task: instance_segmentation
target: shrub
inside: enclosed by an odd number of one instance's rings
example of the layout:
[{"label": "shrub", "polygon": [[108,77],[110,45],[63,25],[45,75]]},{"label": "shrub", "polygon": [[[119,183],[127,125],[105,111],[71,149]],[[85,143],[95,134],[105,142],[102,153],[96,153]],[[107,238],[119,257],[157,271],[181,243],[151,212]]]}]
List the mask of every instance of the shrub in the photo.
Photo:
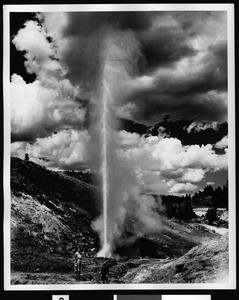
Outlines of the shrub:
[{"label": "shrub", "polygon": [[206,214],[205,217],[208,221],[209,226],[210,225],[213,225],[215,221],[219,220],[218,219],[217,212],[217,208],[215,207],[211,208],[208,209]]},{"label": "shrub", "polygon": [[29,156],[27,152],[25,155],[25,161],[28,162],[29,162]]}]

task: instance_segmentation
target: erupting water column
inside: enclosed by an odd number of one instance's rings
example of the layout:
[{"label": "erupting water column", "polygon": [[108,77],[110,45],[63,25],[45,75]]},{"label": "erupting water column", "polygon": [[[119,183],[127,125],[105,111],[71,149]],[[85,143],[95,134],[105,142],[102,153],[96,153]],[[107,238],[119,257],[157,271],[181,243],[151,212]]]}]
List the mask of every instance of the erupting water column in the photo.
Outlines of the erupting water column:
[{"label": "erupting water column", "polygon": [[107,163],[107,141],[106,122],[106,110],[107,108],[106,97],[103,97],[103,139],[102,143],[103,161],[102,169],[103,177],[103,211],[104,231],[104,241],[103,248],[106,252],[107,250],[107,244],[108,246],[107,240],[108,242],[107,235],[107,211],[108,191],[108,187],[107,182],[108,184]]},{"label": "erupting water column", "polygon": [[102,150],[101,148],[102,156],[102,166],[101,170],[102,176],[102,186],[103,208],[103,235],[102,248],[98,254],[99,257],[108,257],[111,255],[110,246],[108,239],[108,224],[107,220],[108,204],[108,172],[109,168],[108,163],[108,149],[109,145],[108,136],[110,136],[110,129],[108,125],[109,119],[109,107],[108,107],[110,99],[107,85],[104,81],[103,87],[102,104],[102,117],[101,121],[102,131]]}]

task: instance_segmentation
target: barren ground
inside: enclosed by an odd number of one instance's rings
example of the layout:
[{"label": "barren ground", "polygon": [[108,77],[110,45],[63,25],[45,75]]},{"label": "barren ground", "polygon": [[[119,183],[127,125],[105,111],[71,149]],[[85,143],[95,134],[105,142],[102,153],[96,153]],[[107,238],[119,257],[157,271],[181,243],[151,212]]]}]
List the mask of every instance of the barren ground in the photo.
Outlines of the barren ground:
[{"label": "barren ground", "polygon": [[[140,283],[212,283],[227,282],[228,278],[228,235],[225,228],[222,230],[213,226],[208,227],[202,224],[190,224],[188,230],[198,232],[197,238],[194,234],[194,239],[196,238],[201,241],[197,246],[193,247],[183,255],[178,257],[154,258],[147,258],[118,259],[117,265],[111,268],[110,273],[110,283],[118,284],[127,283],[137,284]],[[75,280],[73,272],[69,272],[70,266],[67,272],[20,272],[12,271],[11,284],[91,284],[100,283],[100,269],[104,259],[100,258],[85,258],[82,270],[82,279],[80,282]],[[201,230],[202,235],[200,236],[198,230]],[[174,222],[173,226],[176,226],[176,222]],[[179,230],[182,230],[179,225]]]}]

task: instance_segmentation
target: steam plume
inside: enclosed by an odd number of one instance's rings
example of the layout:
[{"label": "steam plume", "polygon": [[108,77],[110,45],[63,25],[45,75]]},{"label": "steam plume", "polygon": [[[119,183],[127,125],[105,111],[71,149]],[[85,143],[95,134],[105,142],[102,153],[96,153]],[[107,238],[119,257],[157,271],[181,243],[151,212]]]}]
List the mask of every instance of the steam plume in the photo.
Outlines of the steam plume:
[{"label": "steam plume", "polygon": [[130,32],[117,32],[109,31],[104,40],[104,55],[109,58],[105,60],[102,69],[102,82],[99,87],[99,96],[94,106],[95,119],[99,120],[93,124],[92,132],[94,136],[97,132],[97,136],[95,139],[98,151],[98,157],[94,151],[94,155],[101,164],[99,167],[101,171],[102,185],[103,213],[93,224],[93,228],[99,233],[101,241],[102,248],[98,255],[109,257],[115,252],[117,246],[132,242],[138,237],[143,235],[148,232],[158,231],[160,228],[160,222],[158,214],[154,210],[156,205],[153,197],[143,195],[142,191],[137,180],[135,171],[131,166],[127,165],[120,155],[119,148],[116,138],[117,123],[115,115],[115,108],[120,100],[121,92],[123,88],[122,82],[134,72],[135,64],[140,53],[137,47],[137,42]]}]

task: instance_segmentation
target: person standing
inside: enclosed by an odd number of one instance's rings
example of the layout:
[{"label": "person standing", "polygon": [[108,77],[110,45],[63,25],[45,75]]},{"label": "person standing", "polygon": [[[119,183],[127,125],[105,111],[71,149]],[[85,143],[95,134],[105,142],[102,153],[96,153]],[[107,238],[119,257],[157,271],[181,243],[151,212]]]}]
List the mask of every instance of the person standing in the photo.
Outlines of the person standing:
[{"label": "person standing", "polygon": [[78,248],[74,255],[74,266],[76,281],[80,281],[81,279],[82,262],[82,256],[80,252],[80,249]]},{"label": "person standing", "polygon": [[109,282],[109,272],[110,266],[109,261],[105,261],[107,262],[104,262],[101,268],[101,275],[102,283],[105,284],[105,283],[108,284]]},{"label": "person standing", "polygon": [[101,275],[102,283],[105,284],[105,283],[108,284],[109,282],[109,274],[110,268],[114,266],[115,265],[117,265],[117,261],[115,259],[109,258],[111,259],[106,259],[108,260],[104,262],[101,268]]}]

